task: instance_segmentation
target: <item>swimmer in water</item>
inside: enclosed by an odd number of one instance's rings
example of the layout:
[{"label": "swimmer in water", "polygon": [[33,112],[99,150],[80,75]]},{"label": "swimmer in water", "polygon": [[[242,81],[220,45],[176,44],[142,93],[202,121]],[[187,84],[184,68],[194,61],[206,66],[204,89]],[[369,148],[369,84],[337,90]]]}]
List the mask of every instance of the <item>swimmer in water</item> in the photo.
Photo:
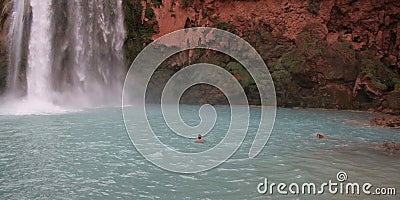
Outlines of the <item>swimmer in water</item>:
[{"label": "swimmer in water", "polygon": [[325,136],[321,134],[317,133],[316,136],[318,139],[322,139],[323,138],[333,140],[341,140],[339,139]]},{"label": "swimmer in water", "polygon": [[196,143],[201,143],[205,142],[204,139],[203,139],[201,134],[198,134],[198,136],[196,140]]}]

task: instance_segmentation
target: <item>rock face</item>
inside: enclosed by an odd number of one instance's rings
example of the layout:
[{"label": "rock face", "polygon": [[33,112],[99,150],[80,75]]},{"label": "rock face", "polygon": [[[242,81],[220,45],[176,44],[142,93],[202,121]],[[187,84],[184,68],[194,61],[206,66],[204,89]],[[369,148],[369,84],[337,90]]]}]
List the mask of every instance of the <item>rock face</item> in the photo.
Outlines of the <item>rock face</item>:
[{"label": "rock face", "polygon": [[[400,53],[400,25],[399,21],[400,9],[400,2],[393,0],[380,1],[334,0],[321,1],[317,0],[294,1],[220,0],[164,0],[140,1],[130,0],[130,2],[142,2],[143,10],[154,15],[142,16],[142,25],[151,22],[152,31],[151,38],[153,40],[167,33],[187,27],[200,26],[216,27],[230,31],[242,37],[255,47],[267,64],[274,80],[277,93],[278,105],[283,106],[319,107],[328,108],[372,110],[395,114],[400,114],[399,98],[400,94]],[[182,52],[178,63],[176,57],[162,71],[171,73],[190,63],[210,60],[214,63],[226,68],[232,59],[221,59],[219,55],[213,59],[207,58],[208,54],[204,53],[190,54]],[[223,101],[213,88],[203,89],[197,102],[202,102],[207,99],[217,103]],[[243,86],[251,102],[257,104],[257,91],[251,81]],[[242,77],[243,73],[242,69],[231,72],[237,77]],[[193,99],[186,101],[193,103]]]},{"label": "rock face", "polygon": [[6,85],[7,75],[8,57],[7,52],[8,46],[7,37],[10,24],[11,17],[12,3],[7,0],[1,0],[0,3],[1,12],[0,15],[1,15],[0,22],[0,94],[4,92]]},{"label": "rock face", "polygon": [[379,151],[385,155],[390,156],[398,156],[400,152],[400,144],[398,144],[394,142],[384,142],[381,146],[377,148]]},{"label": "rock face", "polygon": [[385,127],[396,128],[400,128],[400,117],[378,117],[371,120],[371,124],[378,126]]}]

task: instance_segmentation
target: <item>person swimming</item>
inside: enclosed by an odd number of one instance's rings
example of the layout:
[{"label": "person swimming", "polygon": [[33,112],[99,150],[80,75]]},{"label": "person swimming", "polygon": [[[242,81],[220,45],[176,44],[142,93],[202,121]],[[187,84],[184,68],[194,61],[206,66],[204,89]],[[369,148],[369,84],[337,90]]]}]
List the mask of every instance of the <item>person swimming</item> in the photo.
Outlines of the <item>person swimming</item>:
[{"label": "person swimming", "polygon": [[341,140],[341,139],[329,137],[321,134],[319,133],[317,133],[316,136],[316,138],[321,139],[326,138],[324,139],[337,140]]},{"label": "person swimming", "polygon": [[198,136],[196,140],[196,143],[202,143],[206,141],[203,139],[201,134],[198,134]]}]

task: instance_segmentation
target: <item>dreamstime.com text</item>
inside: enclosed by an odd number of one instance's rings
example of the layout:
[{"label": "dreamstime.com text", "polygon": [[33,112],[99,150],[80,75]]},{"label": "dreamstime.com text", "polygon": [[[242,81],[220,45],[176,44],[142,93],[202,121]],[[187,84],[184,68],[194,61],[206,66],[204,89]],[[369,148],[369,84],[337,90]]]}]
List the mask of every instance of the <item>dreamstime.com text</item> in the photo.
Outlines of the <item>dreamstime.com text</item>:
[{"label": "dreamstime.com text", "polygon": [[269,183],[267,178],[264,178],[263,181],[258,184],[257,189],[258,193],[263,194],[267,194],[274,195],[272,194],[287,195],[313,195],[330,194],[353,195],[358,195],[362,194],[367,195],[385,195],[396,196],[396,187],[375,187],[370,183],[359,183],[347,182],[347,175],[344,171],[339,171],[336,176],[337,181],[330,180],[321,184],[317,184],[309,182],[305,183],[289,183],[291,184],[283,183],[275,183],[273,182]]}]

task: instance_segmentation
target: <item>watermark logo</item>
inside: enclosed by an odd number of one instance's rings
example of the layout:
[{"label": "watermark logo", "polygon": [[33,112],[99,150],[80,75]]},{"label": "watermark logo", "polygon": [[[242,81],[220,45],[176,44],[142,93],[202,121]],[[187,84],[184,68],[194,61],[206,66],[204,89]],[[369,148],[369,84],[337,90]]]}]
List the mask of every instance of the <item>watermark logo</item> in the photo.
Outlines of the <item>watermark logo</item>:
[{"label": "watermark logo", "polygon": [[378,187],[374,188],[372,184],[367,182],[363,183],[347,182],[348,178],[347,173],[343,171],[339,171],[336,175],[336,181],[330,180],[326,182],[318,184],[310,182],[300,183],[282,183],[268,182],[268,179],[266,178],[261,182],[257,186],[257,192],[261,194],[267,194],[274,195],[272,194],[287,195],[320,195],[324,194],[357,195],[363,194],[366,195],[396,195],[396,187]]},{"label": "watermark logo", "polygon": [[[183,173],[194,173],[208,170],[221,164],[236,152],[242,143],[248,130],[250,117],[249,106],[246,95],[242,87],[235,77],[222,67],[206,63],[199,63],[185,67],[177,72],[169,79],[162,92],[161,103],[161,109],[165,122],[174,133],[186,138],[195,138],[200,133],[205,135],[214,127],[217,117],[216,109],[210,105],[202,105],[199,110],[200,124],[196,126],[190,126],[183,121],[179,112],[179,101],[183,93],[189,88],[197,84],[207,84],[217,88],[226,96],[230,105],[231,119],[229,126],[224,138],[215,146],[204,151],[195,153],[178,151],[169,147],[159,140],[147,118],[146,105],[146,92],[151,77],[160,64],[171,56],[182,51],[199,48],[217,51],[230,56],[242,65],[247,70],[254,80],[260,95],[262,109],[258,129],[249,152],[249,158],[253,158],[260,153],[267,142],[272,130],[276,113],[276,100],[275,91],[272,79],[266,65],[261,57],[251,45],[236,35],[219,29],[202,27],[179,30],[163,36],[153,42],[141,51],[132,64],[126,76],[123,93],[123,114],[126,129],[132,142],[141,155],[154,164],[166,170]],[[227,82],[231,84],[222,84]]]},{"label": "watermark logo", "polygon": [[343,171],[339,171],[336,176],[336,177],[339,182],[343,182],[347,180],[348,179],[347,174],[347,173]]}]

